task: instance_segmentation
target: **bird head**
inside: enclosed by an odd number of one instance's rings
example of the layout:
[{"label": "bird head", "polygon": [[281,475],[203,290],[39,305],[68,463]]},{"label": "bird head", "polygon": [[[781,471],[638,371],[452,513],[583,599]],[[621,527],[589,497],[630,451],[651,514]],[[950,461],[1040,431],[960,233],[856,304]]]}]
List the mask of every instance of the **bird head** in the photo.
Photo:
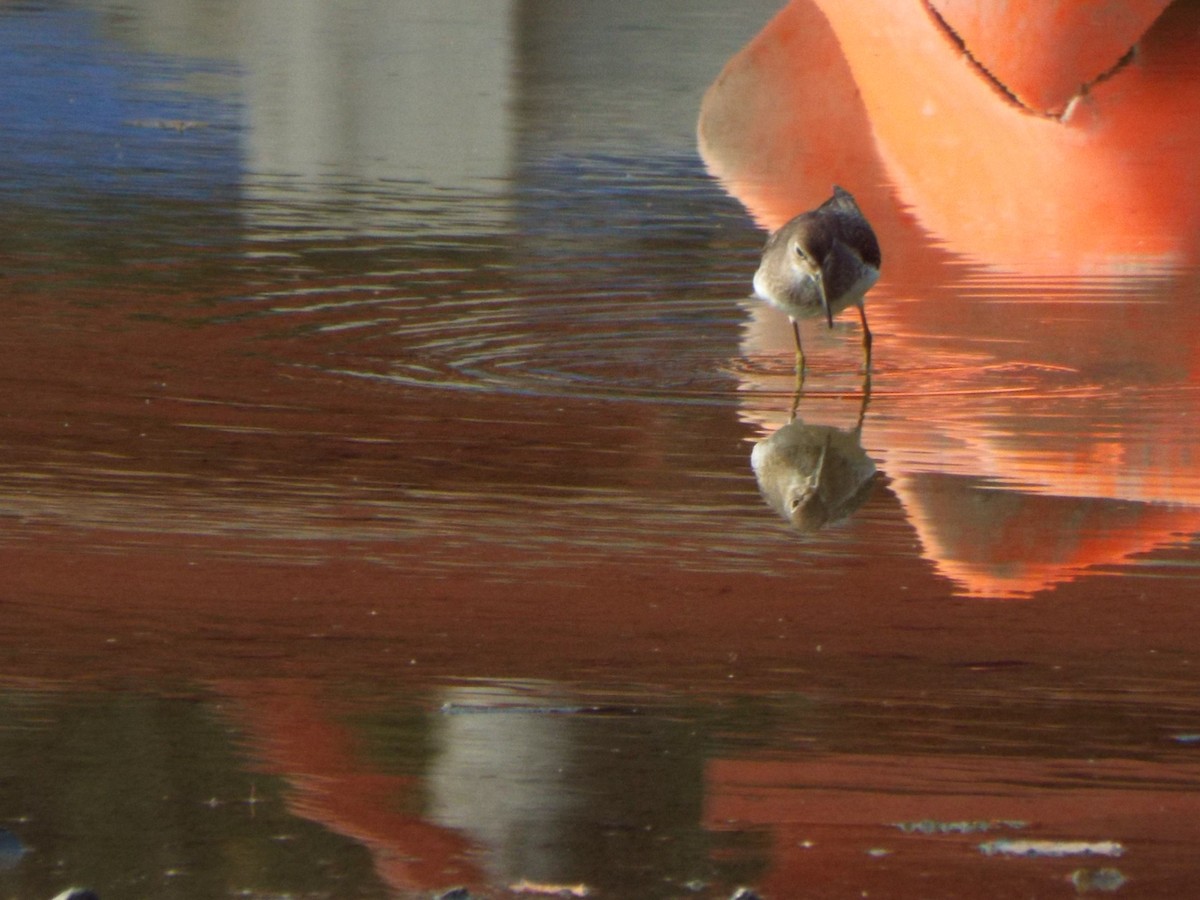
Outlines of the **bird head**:
[{"label": "bird head", "polygon": [[828,301],[821,262],[819,235],[809,229],[799,231],[793,239],[791,249],[791,263],[798,277],[807,277],[812,279],[816,286],[821,306],[830,328],[833,324],[833,312]]}]

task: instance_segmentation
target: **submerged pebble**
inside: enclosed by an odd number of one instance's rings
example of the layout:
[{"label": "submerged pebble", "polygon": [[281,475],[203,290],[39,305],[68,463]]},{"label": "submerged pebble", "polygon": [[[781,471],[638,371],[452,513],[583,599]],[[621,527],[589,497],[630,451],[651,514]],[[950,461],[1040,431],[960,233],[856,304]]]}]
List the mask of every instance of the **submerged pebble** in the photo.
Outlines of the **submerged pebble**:
[{"label": "submerged pebble", "polygon": [[1002,829],[1018,830],[1026,827],[1028,823],[1020,820],[980,820],[942,821],[928,819],[919,821],[891,823],[905,834],[965,834],[980,833]]},{"label": "submerged pebble", "polygon": [[1117,868],[1102,868],[1097,870],[1077,869],[1071,874],[1070,879],[1078,892],[1083,893],[1091,891],[1104,892],[1113,892],[1119,890],[1128,880]]},{"label": "submerged pebble", "polygon": [[25,855],[28,849],[16,834],[6,829],[0,829],[0,871],[14,868]]}]

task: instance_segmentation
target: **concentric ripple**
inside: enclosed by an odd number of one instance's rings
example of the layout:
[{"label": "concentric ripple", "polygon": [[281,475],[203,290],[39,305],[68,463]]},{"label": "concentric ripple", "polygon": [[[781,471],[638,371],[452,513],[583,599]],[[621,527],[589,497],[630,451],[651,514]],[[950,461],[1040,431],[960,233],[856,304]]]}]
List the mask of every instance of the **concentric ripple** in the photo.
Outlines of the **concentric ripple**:
[{"label": "concentric ripple", "polygon": [[523,395],[650,400],[672,404],[732,404],[735,380],[723,362],[736,354],[740,298],[746,294],[760,236],[737,205],[719,193],[691,153],[654,159],[545,157],[520,178],[543,186],[537,191],[483,184],[450,196],[409,184],[381,185],[369,202],[372,210],[394,209],[386,227],[361,232],[357,197],[331,187],[323,203],[278,180],[259,185],[255,236],[246,258],[264,287],[240,301],[245,312],[266,314],[291,339],[282,363],[305,364],[337,376],[381,380],[403,386]]},{"label": "concentric ripple", "polygon": [[[730,379],[715,364],[716,333],[732,324],[729,309],[718,300],[636,300],[597,296],[547,297],[465,298],[450,304],[443,317],[404,317],[372,324],[367,339],[370,367],[339,368],[339,374],[384,379],[400,384],[548,396],[644,399],[675,403],[731,403]],[[384,346],[395,350],[385,358],[377,355]]]}]

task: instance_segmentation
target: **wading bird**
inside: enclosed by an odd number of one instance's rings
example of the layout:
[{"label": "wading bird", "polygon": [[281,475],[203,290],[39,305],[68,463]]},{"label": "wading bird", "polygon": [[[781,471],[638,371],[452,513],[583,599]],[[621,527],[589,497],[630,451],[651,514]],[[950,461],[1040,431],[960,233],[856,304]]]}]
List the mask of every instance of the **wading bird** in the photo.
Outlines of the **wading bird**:
[{"label": "wading bird", "polygon": [[803,383],[805,365],[798,320],[822,315],[832,329],[833,316],[852,304],[857,306],[862,324],[865,371],[869,379],[872,339],[864,308],[864,294],[877,282],[881,261],[880,248],[873,230],[850,193],[835,185],[832,197],[816,209],[800,214],[769,236],[753,283],[755,295],[771,303],[789,316],[795,338],[798,382]]}]

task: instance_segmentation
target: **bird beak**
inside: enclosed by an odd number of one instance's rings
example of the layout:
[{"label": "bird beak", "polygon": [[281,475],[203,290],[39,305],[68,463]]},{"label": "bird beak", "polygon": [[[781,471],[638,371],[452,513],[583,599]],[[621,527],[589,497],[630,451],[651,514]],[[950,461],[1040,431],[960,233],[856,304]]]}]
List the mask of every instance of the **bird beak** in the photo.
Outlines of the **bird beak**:
[{"label": "bird beak", "polygon": [[818,272],[815,278],[818,288],[821,305],[827,319],[828,326],[831,330],[833,326],[832,315],[832,311],[829,305],[823,278],[823,273]]},{"label": "bird beak", "polygon": [[815,472],[814,483],[819,485],[822,477],[828,451],[830,444],[831,436],[829,432],[826,432],[825,438]]}]

